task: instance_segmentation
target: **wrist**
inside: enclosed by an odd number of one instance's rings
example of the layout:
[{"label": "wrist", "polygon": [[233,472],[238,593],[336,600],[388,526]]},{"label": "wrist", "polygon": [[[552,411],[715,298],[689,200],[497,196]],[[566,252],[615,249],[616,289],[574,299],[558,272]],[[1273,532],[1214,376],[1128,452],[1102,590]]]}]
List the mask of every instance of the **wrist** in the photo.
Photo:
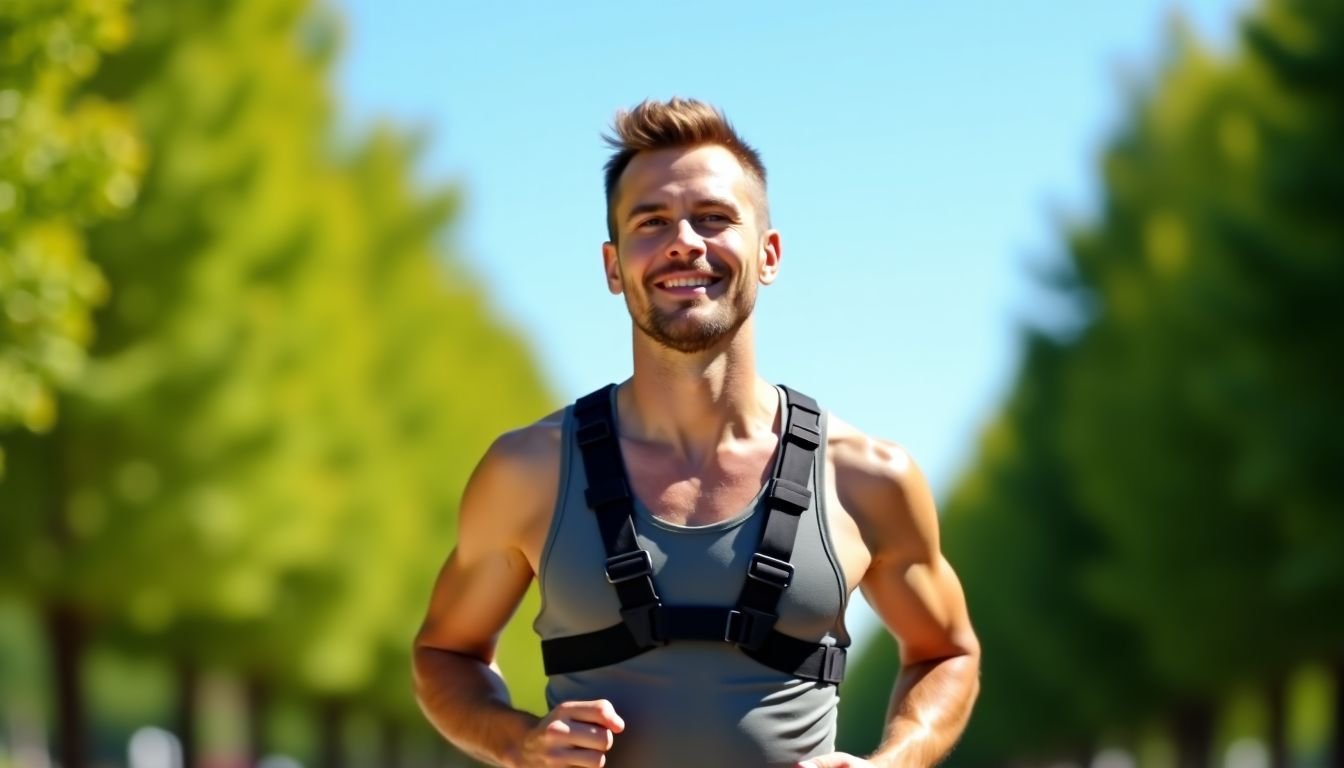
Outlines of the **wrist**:
[{"label": "wrist", "polygon": [[497,763],[504,768],[524,768],[524,743],[528,734],[542,719],[530,713],[510,708],[506,714],[507,726],[502,729],[502,743],[497,753]]}]

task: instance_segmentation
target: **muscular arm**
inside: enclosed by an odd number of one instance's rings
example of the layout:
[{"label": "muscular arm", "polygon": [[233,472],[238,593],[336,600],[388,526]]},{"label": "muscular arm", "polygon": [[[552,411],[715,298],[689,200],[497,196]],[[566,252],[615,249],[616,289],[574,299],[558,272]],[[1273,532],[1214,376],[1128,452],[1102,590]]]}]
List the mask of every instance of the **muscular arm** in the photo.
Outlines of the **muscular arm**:
[{"label": "muscular arm", "polygon": [[853,516],[873,559],[860,585],[864,595],[884,624],[899,641],[902,666],[890,702],[886,727],[878,750],[868,759],[880,766],[931,766],[947,755],[964,729],[979,689],[980,648],[971,626],[961,584],[940,551],[937,514],[926,479],[904,451],[892,444],[860,437],[836,455],[837,490]]},{"label": "muscular arm", "polygon": [[426,617],[416,639],[413,651],[414,678],[417,698],[428,719],[449,741],[478,760],[497,765],[508,765],[527,731],[540,722],[537,716],[514,709],[493,656],[499,634],[519,604],[534,574],[520,546],[525,528],[535,521],[539,500],[535,487],[548,485],[535,475],[545,466],[546,436],[535,427],[501,437],[485,456],[469,481],[460,508],[458,542],[437,578]]}]

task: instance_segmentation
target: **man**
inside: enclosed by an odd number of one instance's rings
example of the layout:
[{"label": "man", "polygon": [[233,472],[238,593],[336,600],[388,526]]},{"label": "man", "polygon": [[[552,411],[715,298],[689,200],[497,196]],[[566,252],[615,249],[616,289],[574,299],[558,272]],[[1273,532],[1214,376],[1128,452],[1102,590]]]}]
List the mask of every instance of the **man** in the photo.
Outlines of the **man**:
[{"label": "man", "polygon": [[[633,324],[633,376],[495,442],[477,467],[461,500],[459,539],[438,580],[414,651],[417,695],[428,718],[448,740],[480,760],[503,766],[697,766],[929,766],[945,756],[963,729],[978,690],[979,651],[957,578],[940,553],[936,512],[926,481],[906,453],[827,414],[805,395],[765,383],[755,371],[752,312],[758,287],[774,283],[781,266],[782,235],[770,227],[764,166],[717,110],[698,101],[647,102],[617,116],[606,178],[609,236],[601,251],[608,290],[624,296]],[[857,586],[901,645],[902,663],[880,748],[866,759],[833,751],[838,683],[844,668],[844,605]],[[548,672],[548,715],[514,710],[493,658],[496,638],[535,577],[544,603],[535,622]]]}]

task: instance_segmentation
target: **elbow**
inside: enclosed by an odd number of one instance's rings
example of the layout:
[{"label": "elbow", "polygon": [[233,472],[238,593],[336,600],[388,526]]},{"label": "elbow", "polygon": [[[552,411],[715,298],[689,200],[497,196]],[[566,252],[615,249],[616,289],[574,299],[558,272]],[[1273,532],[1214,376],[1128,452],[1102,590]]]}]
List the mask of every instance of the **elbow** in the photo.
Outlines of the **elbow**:
[{"label": "elbow", "polygon": [[431,671],[433,664],[431,657],[434,651],[423,644],[418,636],[411,649],[411,677],[413,689],[417,700],[423,701],[428,684],[433,677]]},{"label": "elbow", "polygon": [[969,623],[964,623],[949,634],[949,656],[964,658],[970,664],[979,669],[982,650],[978,637]]},{"label": "elbow", "polygon": [[431,643],[422,629],[416,636],[411,645],[411,673],[413,686],[417,699],[423,700],[430,689],[445,678],[445,668],[452,664],[451,651]]}]

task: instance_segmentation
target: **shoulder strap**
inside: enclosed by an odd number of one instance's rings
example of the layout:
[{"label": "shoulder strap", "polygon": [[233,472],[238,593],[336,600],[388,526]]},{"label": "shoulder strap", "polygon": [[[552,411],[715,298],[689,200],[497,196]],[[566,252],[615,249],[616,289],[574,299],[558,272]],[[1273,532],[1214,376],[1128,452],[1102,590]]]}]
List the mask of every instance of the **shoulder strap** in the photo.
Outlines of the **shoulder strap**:
[{"label": "shoulder strap", "polygon": [[612,392],[616,385],[610,384],[577,400],[574,412],[576,420],[576,439],[582,455],[587,484],[584,497],[596,516],[606,554],[605,571],[607,579],[615,588],[621,607],[622,624],[640,650],[663,643],[659,617],[660,600],[653,583],[651,558],[648,552],[640,548],[635,533],[632,494],[629,487],[618,440],[612,406]]},{"label": "shoulder strap", "polygon": [[807,396],[785,387],[788,406],[780,448],[781,454],[777,471],[771,481],[766,496],[765,518],[760,541],[748,565],[747,575],[728,628],[729,639],[748,651],[757,650],[772,631],[778,617],[778,604],[783,592],[791,583],[795,567],[790,563],[801,514],[810,507],[812,494],[808,487],[816,450],[820,444],[820,410],[816,402]]}]

